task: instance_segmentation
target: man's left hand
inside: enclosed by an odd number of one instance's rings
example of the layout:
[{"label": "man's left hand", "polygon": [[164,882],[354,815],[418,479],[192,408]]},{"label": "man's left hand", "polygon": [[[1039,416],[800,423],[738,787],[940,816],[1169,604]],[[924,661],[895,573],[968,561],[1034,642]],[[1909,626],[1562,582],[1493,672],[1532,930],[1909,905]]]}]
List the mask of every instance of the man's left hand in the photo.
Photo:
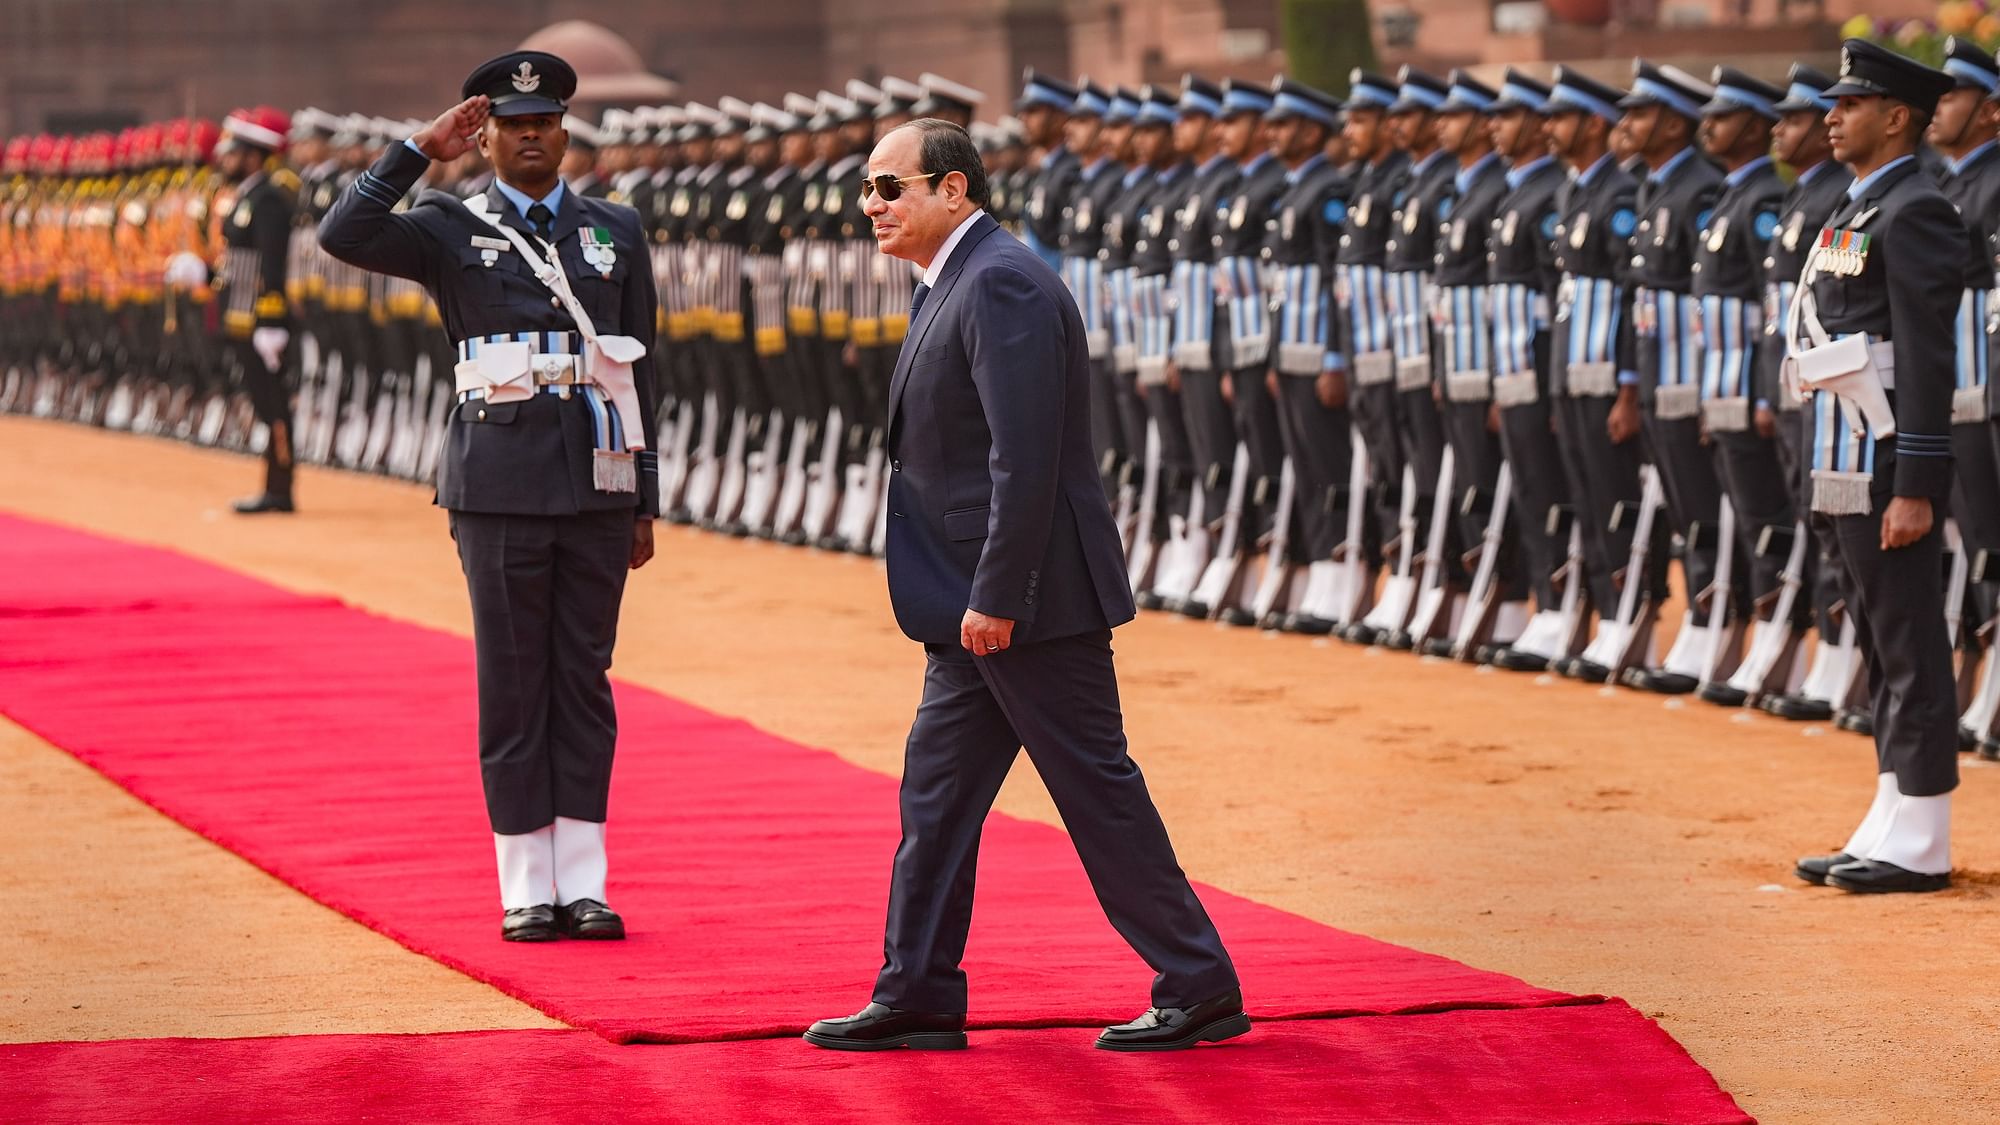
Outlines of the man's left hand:
[{"label": "man's left hand", "polygon": [[1012,633],[1015,624],[1013,620],[985,615],[976,610],[968,609],[961,622],[961,646],[976,656],[991,656],[1010,647]]},{"label": "man's left hand", "polygon": [[1880,546],[1885,551],[1905,547],[1918,541],[1931,530],[1933,522],[1932,506],[1929,500],[1921,497],[1906,497],[1899,496],[1891,499],[1883,514]]},{"label": "man's left hand", "polygon": [[635,520],[629,564],[630,569],[635,570],[645,565],[654,555],[654,545],[653,522],[650,518],[640,518]]}]

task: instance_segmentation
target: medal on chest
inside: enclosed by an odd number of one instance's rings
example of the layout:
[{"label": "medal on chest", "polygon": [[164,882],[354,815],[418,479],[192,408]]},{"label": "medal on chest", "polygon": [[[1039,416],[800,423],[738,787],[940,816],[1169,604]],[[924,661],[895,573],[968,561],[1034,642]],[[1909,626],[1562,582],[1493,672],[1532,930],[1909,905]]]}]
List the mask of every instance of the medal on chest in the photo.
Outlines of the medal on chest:
[{"label": "medal on chest", "polygon": [[812,212],[820,210],[822,199],[822,186],[816,183],[808,186],[805,191],[803,201],[805,211]]},{"label": "medal on chest", "polygon": [[1869,234],[1851,229],[1823,228],[1816,253],[1819,272],[1834,276],[1851,277],[1860,276],[1865,269],[1872,238]]},{"label": "medal on chest", "polygon": [[1721,251],[1726,242],[1729,225],[1729,217],[1725,215],[1716,217],[1711,225],[1706,243],[1707,248],[1710,253],[1717,253]]},{"label": "medal on chest", "polygon": [[1238,197],[1229,212],[1228,222],[1231,229],[1241,229],[1247,215],[1247,197]]},{"label": "medal on chest", "polygon": [[1450,230],[1450,245],[1453,253],[1462,253],[1466,240],[1466,227],[1470,224],[1462,222],[1453,222],[1447,224]]},{"label": "medal on chest", "polygon": [[1782,241],[1784,248],[1788,251],[1796,251],[1806,215],[1802,212],[1794,212],[1785,229]]},{"label": "medal on chest", "polygon": [[1155,207],[1148,212],[1144,225],[1146,233],[1150,236],[1157,237],[1162,233],[1164,224],[1164,207]]},{"label": "medal on chest", "polygon": [[1365,228],[1369,226],[1372,212],[1372,194],[1363,194],[1354,212],[1354,220],[1358,228]]},{"label": "medal on chest", "polygon": [[1654,236],[1653,241],[1655,246],[1663,246],[1669,232],[1669,213],[1665,208],[1661,208],[1657,213],[1653,222],[1654,228]]},{"label": "medal on chest", "polygon": [[768,204],[765,217],[767,224],[778,225],[782,220],[784,212],[784,200],[782,196],[774,195]]},{"label": "medal on chest", "polygon": [[598,270],[602,277],[608,278],[616,264],[616,250],[608,228],[600,227],[585,227],[579,229],[579,237],[585,262]]},{"label": "medal on chest", "polygon": [[732,221],[741,221],[748,213],[748,192],[738,191],[731,194],[725,209],[725,216]]},{"label": "medal on chest", "polygon": [[1283,240],[1290,241],[1294,237],[1296,225],[1295,213],[1293,208],[1285,207],[1282,212],[1280,219],[1280,236]]},{"label": "medal on chest", "polygon": [[1420,215],[1415,205],[1405,208],[1402,223],[1402,228],[1405,234],[1413,234],[1417,231]]},{"label": "medal on chest", "polygon": [[1028,208],[1029,214],[1038,221],[1043,217],[1045,210],[1045,189],[1039,185],[1033,191]]},{"label": "medal on chest", "polygon": [[670,212],[677,217],[685,217],[689,214],[690,206],[690,194],[687,189],[683,188],[676,191],[671,201]]},{"label": "medal on chest", "polygon": [[1579,212],[1570,232],[1569,241],[1572,249],[1581,249],[1586,241],[1590,218],[1588,212]]},{"label": "medal on chest", "polygon": [[240,204],[234,209],[232,220],[235,226],[240,228],[249,226],[252,218],[252,210],[248,201]]},{"label": "medal on chest", "polygon": [[1079,200],[1074,212],[1074,227],[1079,232],[1088,232],[1092,226],[1093,212],[1091,200],[1086,197]]},{"label": "medal on chest", "polygon": [[1513,245],[1518,227],[1518,211],[1509,211],[1500,223],[1500,233],[1502,245],[1509,246]]},{"label": "medal on chest", "polygon": [[836,185],[827,187],[824,198],[824,204],[825,212],[829,214],[837,214],[841,211],[843,198],[841,189]]}]

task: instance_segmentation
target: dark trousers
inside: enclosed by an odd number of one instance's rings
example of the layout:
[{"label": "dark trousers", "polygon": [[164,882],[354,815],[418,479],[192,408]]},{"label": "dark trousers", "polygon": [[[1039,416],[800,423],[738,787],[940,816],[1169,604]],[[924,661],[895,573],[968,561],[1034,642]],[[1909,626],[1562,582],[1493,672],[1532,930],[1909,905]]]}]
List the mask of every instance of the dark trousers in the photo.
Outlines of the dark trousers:
[{"label": "dark trousers", "polygon": [[[1648,410],[1643,414],[1643,434],[1666,493],[1668,524],[1656,523],[1655,544],[1666,545],[1669,531],[1686,538],[1682,566],[1689,603],[1708,590],[1716,578],[1718,541],[1715,536],[1720,507],[1721,490],[1709,454],[1701,445],[1700,424],[1697,418],[1660,419]],[[1709,530],[1695,535],[1697,524]],[[1739,592],[1742,583],[1733,581]]]},{"label": "dark trousers", "polygon": [[1092,441],[1098,468],[1107,496],[1115,506],[1120,467],[1137,452],[1127,444],[1123,429],[1116,382],[1108,359],[1098,358],[1089,360]]},{"label": "dark trousers", "polygon": [[[1614,579],[1615,572],[1628,564],[1642,491],[1640,482],[1641,450],[1637,437],[1618,445],[1611,442],[1606,427],[1614,398],[1566,396],[1558,401],[1558,442],[1578,520],[1582,521],[1585,558],[1591,596],[1601,616],[1608,618],[1616,614],[1621,586]],[[1655,518],[1653,558],[1665,554],[1656,548],[1667,536],[1663,512]],[[1628,517],[1614,530],[1612,516],[1621,503],[1627,506]],[[1654,595],[1665,595],[1663,573],[1652,583]]]},{"label": "dark trousers", "polygon": [[290,399],[282,364],[278,371],[271,371],[247,340],[232,341],[231,350],[241,373],[244,389],[251,401],[255,417],[269,428],[269,438],[263,452],[265,471],[264,493],[289,498],[292,494],[294,459]]},{"label": "dark trousers", "polygon": [[[1231,407],[1236,435],[1246,448],[1250,475],[1246,493],[1245,549],[1249,548],[1256,539],[1272,531],[1277,521],[1281,474],[1285,453],[1277,408],[1266,382],[1267,366],[1240,368],[1231,374]],[[1290,543],[1293,558],[1301,558],[1298,539]]]},{"label": "dark trousers", "polygon": [[1301,533],[1296,538],[1304,543],[1302,555],[1312,562],[1328,560],[1346,537],[1347,502],[1365,502],[1365,497],[1348,497],[1353,437],[1348,409],[1327,409],[1319,399],[1314,376],[1279,375],[1278,410],[1285,449],[1293,464]]},{"label": "dark trousers", "polygon": [[[1755,550],[1765,528],[1791,529],[1795,519],[1792,496],[1775,441],[1761,437],[1753,430],[1712,434],[1716,473],[1735,511],[1738,607],[1748,605],[1779,590],[1790,543],[1780,535],[1770,553],[1759,557]],[[1803,620],[1804,605],[1798,607],[1799,620]]]},{"label": "dark trousers", "polygon": [[[1497,433],[1488,428],[1492,403],[1483,401],[1469,402],[1445,402],[1437,408],[1445,436],[1455,455],[1452,508],[1458,542],[1467,550],[1482,544],[1490,520],[1498,472],[1503,456]],[[1508,526],[1503,529],[1494,571],[1497,599],[1503,602],[1520,601],[1526,596],[1518,545],[1521,513],[1510,512]],[[1449,552],[1447,574],[1462,577],[1467,585],[1471,576],[1460,562],[1464,552]],[[1470,492],[1477,502],[1469,505],[1462,502]]]},{"label": "dark trousers", "polygon": [[1987,421],[1952,426],[1952,446],[1954,462],[1953,510],[1969,561],[1976,562],[1981,551],[1988,552],[1987,581],[1969,584],[1965,620],[1971,627],[1961,629],[1962,644],[1976,649],[1978,642],[1970,640],[1974,632],[1995,616],[1995,573],[2000,570],[2000,462],[1990,437],[1991,427]]},{"label": "dark trousers", "polygon": [[1155,538],[1165,539],[1169,531],[1168,516],[1187,514],[1190,510],[1195,473],[1194,462],[1180,393],[1165,382],[1137,387],[1144,408],[1158,430],[1160,441],[1160,477],[1156,501]]},{"label": "dark trousers", "polygon": [[894,862],[882,966],[872,1000],[903,1010],[960,1013],[967,1010],[967,978],[960,968],[973,908],[976,864],[983,822],[1006,775],[1023,745],[1057,806],[1106,917],[1154,971],[1153,1005],[1182,1008],[1236,989],[1237,975],[1215,929],[1181,869],[1139,769],[1127,752],[1108,629],[1023,645],[976,660],[961,649],[930,645],[923,696],[908,739],[900,799],[903,834]]},{"label": "dark trousers", "polygon": [[1235,434],[1230,406],[1222,397],[1220,389],[1221,376],[1217,370],[1195,371],[1184,370],[1181,375],[1181,399],[1195,470],[1207,491],[1204,519],[1212,524],[1219,522],[1227,496],[1233,465]]},{"label": "dark trousers", "polygon": [[1400,534],[1399,522],[1401,493],[1401,477],[1404,461],[1397,430],[1397,394],[1393,382],[1364,386],[1350,378],[1349,403],[1368,457],[1371,498],[1375,508],[1379,543],[1387,545]]},{"label": "dark trousers", "polygon": [[[1834,610],[1844,597],[1844,569],[1840,560],[1838,540],[1828,520],[1809,516],[1805,521],[1811,541],[1806,556],[1806,588],[1810,593],[1814,626],[1822,643],[1838,643],[1841,632]],[[1813,416],[1809,410],[1780,410],[1777,416],[1777,455],[1796,512],[1810,512],[1811,483],[1810,474]]]},{"label": "dark trousers", "polygon": [[1891,499],[1886,482],[1894,470],[1878,468],[1870,514],[1833,518],[1852,592],[1860,645],[1867,655],[1879,772],[1895,772],[1900,793],[1910,796],[1931,796],[1951,792],[1958,784],[1957,702],[1951,650],[1944,614],[1943,505],[1933,505],[1933,529],[1914,544],[1887,552],[1880,547],[1882,512]]},{"label": "dark trousers", "polygon": [[605,819],[617,725],[609,674],[632,541],[635,510],[627,508],[565,516],[533,516],[451,512],[451,526],[470,594],[478,676],[480,765],[492,829],[499,834],[523,834],[550,825],[557,816],[600,823]]},{"label": "dark trousers", "polygon": [[1550,533],[1550,509],[1569,502],[1570,493],[1552,425],[1551,401],[1544,396],[1534,401],[1501,409],[1501,446],[1511,465],[1513,511],[1527,582],[1535,597],[1537,609],[1550,610],[1560,606],[1560,596],[1554,588],[1553,574],[1567,560],[1568,536]]}]

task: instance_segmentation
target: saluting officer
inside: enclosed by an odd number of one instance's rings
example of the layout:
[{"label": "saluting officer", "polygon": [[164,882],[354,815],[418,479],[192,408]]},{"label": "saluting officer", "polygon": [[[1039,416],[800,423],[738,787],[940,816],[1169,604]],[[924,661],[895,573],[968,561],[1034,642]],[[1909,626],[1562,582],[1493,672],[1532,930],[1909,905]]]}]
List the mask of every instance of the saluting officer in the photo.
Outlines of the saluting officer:
[{"label": "saluting officer", "polygon": [[1953,478],[1950,427],[1956,342],[1952,329],[1966,277],[1966,226],[1915,159],[1928,121],[1953,81],[1949,76],[1863,40],[1843,43],[1839,81],[1826,92],[1837,101],[1828,118],[1833,154],[1857,176],[1843,203],[1825,222],[1801,279],[1799,306],[1787,327],[1796,377],[1812,395],[1815,430],[1813,510],[1832,519],[1852,586],[1863,646],[1869,654],[1878,773],[1875,800],[1841,852],[1799,860],[1797,872],[1804,880],[1858,892],[1924,892],[1949,886],[1950,793],[1958,784],[1956,704],[1950,646],[1944,615],[1943,518]]},{"label": "saluting officer", "polygon": [[234,185],[234,204],[223,226],[224,255],[220,272],[224,332],[257,418],[270,432],[264,448],[265,482],[261,495],[236,502],[234,510],[244,514],[293,511],[293,444],[287,362],[291,354],[287,273],[294,198],[273,180],[267,165],[286,146],[290,120],[276,109],[261,108],[233,111],[223,123],[223,139],[217,150],[217,167],[223,178]]},{"label": "saluting officer", "polygon": [[[577,80],[569,64],[551,54],[522,50],[490,60],[465,79],[464,101],[385,154],[345,192],[319,230],[326,251],[360,267],[421,281],[437,300],[446,330],[458,344],[458,403],[444,438],[436,502],[447,509],[471,596],[479,677],[480,758],[499,870],[506,941],[623,937],[623,920],[606,905],[606,809],[617,722],[608,675],[626,573],[651,559],[659,483],[651,443],[656,401],[650,355],[658,304],[637,212],[570,191],[557,173],[566,144],[560,116]],[[402,214],[391,209],[435,160],[452,161],[475,142],[495,165],[495,185],[468,201],[430,190]]]},{"label": "saluting officer", "polygon": [[1832,158],[1824,117],[1835,105],[1824,92],[1835,80],[1813,68],[1795,64],[1788,73],[1786,97],[1774,107],[1780,113],[1773,140],[1773,154],[1797,173],[1780,207],[1778,229],[1768,244],[1764,263],[1765,299],[1764,342],[1759,355],[1760,400],[1772,402],[1778,457],[1802,530],[1811,538],[1803,579],[1809,592],[1818,638],[1799,690],[1758,700],[1759,708],[1786,719],[1824,721],[1833,718],[1835,698],[1845,696],[1852,650],[1839,644],[1850,619],[1836,608],[1844,601],[1844,580],[1837,540],[1827,522],[1803,518],[1810,510],[1812,417],[1781,377],[1786,351],[1784,328],[1807,257],[1812,253],[1819,228],[1844,198],[1852,178],[1847,168]]}]

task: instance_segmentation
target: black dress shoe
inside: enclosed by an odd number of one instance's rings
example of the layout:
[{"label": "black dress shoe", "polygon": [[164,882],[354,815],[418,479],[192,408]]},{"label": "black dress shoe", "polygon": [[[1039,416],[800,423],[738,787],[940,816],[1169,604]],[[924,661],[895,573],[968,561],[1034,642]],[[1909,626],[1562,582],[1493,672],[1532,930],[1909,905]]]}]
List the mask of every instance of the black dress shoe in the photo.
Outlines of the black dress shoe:
[{"label": "black dress shoe", "polygon": [[621,916],[601,902],[590,899],[580,899],[556,909],[562,932],[568,936],[584,940],[622,940],[627,936]]},{"label": "black dress shoe", "polygon": [[1210,608],[1206,603],[1187,598],[1181,601],[1175,611],[1182,615],[1194,619],[1205,619],[1209,616]]},{"label": "black dress shoe", "polygon": [[1240,990],[1233,990],[1225,995],[1201,1002],[1187,1008],[1153,1008],[1134,1021],[1106,1028],[1094,1043],[1100,1049],[1135,1052],[1180,1050],[1205,1042],[1219,1042],[1248,1033],[1251,1025],[1243,1006]]},{"label": "black dress shoe", "polygon": [[826,1049],[857,1051],[874,1051],[907,1048],[915,1050],[958,1050],[967,1048],[964,1014],[909,1012],[872,1002],[859,1012],[851,1016],[816,1021],[802,1036],[807,1042]]},{"label": "black dress shoe", "polygon": [[1443,658],[1448,658],[1452,656],[1454,651],[1454,644],[1450,639],[1442,637],[1433,637],[1420,642],[1417,647],[1421,655]]},{"label": "black dress shoe", "polygon": [[1950,885],[1950,874],[1925,874],[1914,872],[1886,862],[1861,859],[1834,868],[1828,873],[1826,885],[1854,893],[1927,893],[1947,889]]},{"label": "black dress shoe", "polygon": [[1840,711],[1834,719],[1838,729],[1871,737],[1874,732],[1874,722],[1871,715],[1860,711]]},{"label": "black dress shoe", "polygon": [[1980,759],[1988,761],[2000,761],[2000,738],[1982,738],[1976,753]]},{"label": "black dress shoe", "polygon": [[1165,598],[1152,590],[1140,592],[1135,598],[1136,607],[1141,610],[1156,611],[1165,607]]},{"label": "black dress shoe", "polygon": [[1798,695],[1776,695],[1761,701],[1759,705],[1761,709],[1777,717],[1792,721],[1806,721],[1823,722],[1833,718],[1834,710],[1826,701]]},{"label": "black dress shoe", "polygon": [[1220,620],[1227,624],[1237,627],[1250,627],[1258,624],[1258,618],[1252,611],[1239,607],[1231,607],[1220,613]]},{"label": "black dress shoe", "polygon": [[1330,634],[1335,626],[1333,621],[1313,615],[1299,613],[1288,615],[1282,626],[1284,631],[1309,636],[1324,636]]},{"label": "black dress shoe", "polygon": [[231,506],[237,514],[291,513],[296,511],[291,496],[285,496],[267,493],[238,500]]},{"label": "black dress shoe", "polygon": [[1625,683],[1632,688],[1661,694],[1680,695],[1691,693],[1698,688],[1700,681],[1694,676],[1657,669],[1643,669],[1633,668],[1626,671],[1624,678]]},{"label": "black dress shoe", "polygon": [[1703,701],[1726,707],[1743,707],[1748,699],[1748,693],[1723,682],[1712,682],[1701,685],[1697,694]]},{"label": "black dress shoe", "polygon": [[1340,632],[1341,639],[1350,643],[1366,646],[1376,645],[1386,636],[1387,630],[1361,622],[1357,622],[1350,625]]},{"label": "black dress shoe", "polygon": [[504,941],[517,942],[544,942],[556,940],[560,935],[554,907],[546,904],[504,910],[501,935]]},{"label": "black dress shoe", "polygon": [[1551,665],[1549,658],[1520,650],[1504,647],[1493,651],[1489,662],[1494,666],[1508,671],[1537,673],[1548,671]]},{"label": "black dress shoe", "polygon": [[1593,684],[1604,684],[1610,679],[1610,669],[1606,666],[1582,657],[1573,658],[1560,672],[1567,678]]},{"label": "black dress shoe", "polygon": [[1857,862],[1857,858],[1843,851],[1828,855],[1802,857],[1795,865],[1795,874],[1802,880],[1813,885],[1826,885],[1828,874],[1832,868]]}]

